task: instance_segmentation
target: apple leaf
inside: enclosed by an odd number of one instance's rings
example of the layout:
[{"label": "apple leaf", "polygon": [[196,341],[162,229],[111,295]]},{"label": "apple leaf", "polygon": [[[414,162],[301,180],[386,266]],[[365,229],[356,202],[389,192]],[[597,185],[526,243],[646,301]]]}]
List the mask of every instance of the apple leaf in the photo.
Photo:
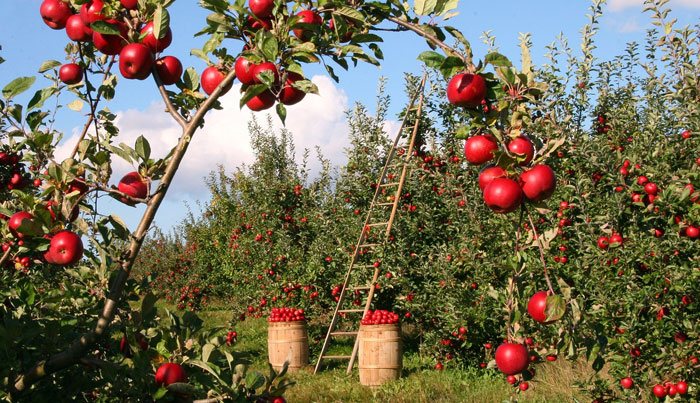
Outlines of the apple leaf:
[{"label": "apple leaf", "polygon": [[166,34],[169,27],[170,21],[169,11],[161,6],[159,6],[156,10],[154,14],[153,21],[153,31],[157,38],[160,39],[164,38]]},{"label": "apple leaf", "polygon": [[558,295],[548,295],[546,302],[546,321],[555,321],[561,318],[564,314],[566,310],[566,304],[564,298]]},{"label": "apple leaf", "polygon": [[32,98],[29,102],[27,106],[27,112],[34,109],[41,108],[46,100],[57,91],[55,87],[47,87],[36,92]]},{"label": "apple leaf", "polygon": [[84,105],[84,102],[78,98],[67,105],[69,109],[70,109],[77,112],[81,111]]},{"label": "apple leaf", "polygon": [[8,100],[24,92],[30,88],[34,83],[36,81],[36,77],[20,77],[15,79],[5,86],[2,91],[4,97]]},{"label": "apple leaf", "polygon": [[438,53],[433,51],[424,51],[418,56],[418,60],[423,62],[427,66],[431,68],[439,68],[445,60],[445,57]]},{"label": "apple leaf", "polygon": [[177,395],[186,396],[190,396],[195,393],[195,386],[188,383],[179,382],[171,384],[167,386],[167,391],[171,391]]},{"label": "apple leaf", "polygon": [[356,34],[358,35],[353,35],[352,40],[353,43],[357,43],[378,42],[383,42],[383,40],[380,36],[373,34]]},{"label": "apple leaf", "polygon": [[426,16],[431,14],[434,12],[437,5],[437,0],[416,0],[414,6],[414,10],[417,15],[421,15]]},{"label": "apple leaf", "polygon": [[61,66],[61,62],[54,60],[48,60],[43,62],[39,68],[38,73],[43,73],[56,67]]},{"label": "apple leaf", "polygon": [[464,45],[468,52],[469,52],[469,56],[471,57],[471,45],[470,43],[462,33],[456,28],[449,26],[445,26],[444,29],[452,36],[456,39],[463,45]]},{"label": "apple leaf", "polygon": [[279,49],[279,45],[277,39],[269,32],[261,29],[258,33],[258,38],[256,38],[260,49],[267,60],[276,60],[278,55]]},{"label": "apple leaf", "polygon": [[292,85],[292,87],[299,89],[305,92],[306,93],[319,94],[318,88],[314,83],[309,80],[304,79],[306,80],[301,80],[295,81]]},{"label": "apple leaf", "polygon": [[[248,87],[245,92],[241,99],[239,105],[241,109],[249,100],[267,90],[269,88],[264,84],[253,85]],[[269,72],[264,72],[260,74],[262,80],[263,75]]]},{"label": "apple leaf", "polygon": [[144,161],[148,161],[150,157],[151,152],[151,148],[149,143],[146,138],[142,134],[136,139],[135,146],[135,151],[138,156]]},{"label": "apple leaf", "polygon": [[287,113],[285,106],[280,102],[278,102],[276,106],[276,110],[277,114],[282,122],[283,126],[285,124]]},{"label": "apple leaf", "polygon": [[259,388],[265,384],[265,380],[264,376],[260,373],[256,371],[247,374],[245,380],[246,388],[250,390],[254,390]]},{"label": "apple leaf", "polygon": [[352,8],[348,7],[341,7],[335,10],[334,9],[334,14],[339,15],[341,15],[349,19],[359,22],[364,22],[364,18],[362,14],[358,11]]},{"label": "apple leaf", "polygon": [[484,59],[485,63],[490,64],[494,66],[501,67],[512,67],[512,64],[509,59],[505,56],[497,52],[489,52]]},{"label": "apple leaf", "polygon": [[96,21],[89,26],[94,31],[106,35],[121,35],[118,25],[108,23],[104,21]]}]

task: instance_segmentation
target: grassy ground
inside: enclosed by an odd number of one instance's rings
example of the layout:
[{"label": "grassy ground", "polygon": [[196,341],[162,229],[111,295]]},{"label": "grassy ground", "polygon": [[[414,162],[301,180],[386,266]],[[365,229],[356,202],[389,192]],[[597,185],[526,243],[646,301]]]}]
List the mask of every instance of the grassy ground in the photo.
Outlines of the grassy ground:
[{"label": "grassy ground", "polygon": [[[403,362],[404,370],[401,378],[374,389],[360,385],[357,367],[351,375],[345,374],[345,366],[341,364],[315,375],[311,365],[299,372],[287,376],[297,382],[285,395],[289,402],[499,402],[513,400],[525,402],[569,402],[590,400],[578,393],[573,385],[576,379],[581,379],[590,373],[582,366],[575,366],[563,360],[537,366],[537,376],[530,383],[530,390],[516,395],[517,388],[511,387],[497,371],[476,369],[462,370],[447,368],[441,372],[430,369],[432,364],[427,359],[422,362],[418,352],[404,352]],[[267,364],[267,324],[265,319],[249,319],[236,325],[238,336],[237,351],[252,359],[252,368],[266,372]],[[229,310],[211,310],[200,313],[208,326],[224,325],[231,319]],[[317,356],[312,353],[312,366]]]}]

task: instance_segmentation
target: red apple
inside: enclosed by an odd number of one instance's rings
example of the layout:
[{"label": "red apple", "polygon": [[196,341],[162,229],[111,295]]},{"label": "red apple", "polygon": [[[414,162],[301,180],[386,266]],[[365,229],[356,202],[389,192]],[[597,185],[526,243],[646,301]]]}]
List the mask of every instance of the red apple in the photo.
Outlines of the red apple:
[{"label": "red apple", "polygon": [[[148,195],[148,183],[138,172],[134,171],[126,174],[120,181],[118,184],[118,190],[123,193],[133,198],[140,199],[145,199]],[[122,202],[129,204],[127,199],[123,197]]]},{"label": "red apple", "polygon": [[507,177],[507,173],[504,169],[499,166],[492,166],[484,169],[480,172],[478,180],[480,189],[483,191],[487,186],[489,184],[496,178],[500,178]]},{"label": "red apple", "polygon": [[[8,227],[13,236],[19,239],[29,236],[37,235],[39,232],[38,224],[34,223],[34,216],[26,211],[21,211],[14,214],[9,218],[8,223]],[[18,229],[24,224],[26,228],[21,233]]]},{"label": "red apple", "polygon": [[236,60],[234,67],[236,77],[242,84],[246,85],[250,85],[255,84],[255,77],[253,73],[255,66],[255,64],[250,61],[243,56],[239,56]]},{"label": "red apple", "polygon": [[49,248],[47,252],[48,256],[47,260],[51,263],[63,266],[72,265],[76,263],[82,258],[84,250],[82,241],[79,235],[69,230],[62,230],[54,235],[51,239]]},{"label": "red apple", "polygon": [[621,234],[617,233],[614,233],[610,236],[609,241],[610,245],[616,245],[620,246],[623,244],[624,240],[624,239]]},{"label": "red apple", "polygon": [[251,11],[255,16],[261,19],[270,17],[274,9],[274,0],[249,0],[248,4]]},{"label": "red apple", "polygon": [[248,16],[247,23],[251,30],[256,31],[262,28],[267,31],[270,31],[272,28],[272,22],[271,18],[265,18],[259,19],[253,16]]},{"label": "red apple", "polygon": [[153,55],[149,47],[141,43],[130,43],[123,48],[119,55],[119,68],[123,77],[127,79],[137,79],[142,80],[147,78],[150,74],[154,62]]},{"label": "red apple", "polygon": [[465,157],[470,164],[479,165],[486,163],[494,158],[494,151],[498,150],[498,144],[495,137],[490,134],[486,134],[482,135],[476,135],[471,137],[466,140],[464,150]]},{"label": "red apple", "polygon": [[126,9],[129,10],[133,10],[137,8],[138,6],[138,0],[120,0],[121,5]]},{"label": "red apple", "polygon": [[520,162],[521,166],[529,163],[533,159],[534,153],[534,147],[531,141],[527,137],[523,136],[520,136],[513,139],[508,143],[507,147],[510,152],[516,156],[520,158],[524,157],[524,160]]},{"label": "red apple", "polygon": [[529,301],[527,306],[527,310],[530,316],[536,321],[542,323],[547,323],[547,318],[546,314],[548,291],[539,291],[532,296]]},{"label": "red apple", "polygon": [[40,7],[40,14],[45,24],[51,28],[56,30],[65,28],[68,19],[73,13],[68,3],[61,0],[44,0]]},{"label": "red apple", "polygon": [[92,40],[97,49],[104,54],[109,55],[116,55],[120,53],[122,49],[127,43],[124,38],[126,38],[128,33],[128,29],[124,23],[113,19],[104,21],[107,23],[116,26],[120,32],[120,35],[112,35],[102,34],[98,32],[93,32]]},{"label": "red apple", "polygon": [[[216,67],[214,66],[210,66],[203,71],[200,80],[202,88],[205,93],[209,95],[214,92],[219,85],[225,78],[225,74]],[[232,85],[232,82],[222,90],[222,95],[229,91]]]},{"label": "red apple", "polygon": [[294,82],[305,79],[300,75],[293,72],[287,72],[287,77],[284,85],[279,95],[280,102],[286,105],[291,105],[295,104],[299,102],[306,96],[305,92],[297,88],[293,87]]},{"label": "red apple", "polygon": [[655,183],[651,182],[647,182],[644,186],[644,191],[649,195],[657,195],[658,193],[658,187]]},{"label": "red apple", "polygon": [[[312,10],[301,10],[297,15],[298,19],[296,24],[321,25],[323,22],[321,16]],[[300,27],[293,30],[295,36],[302,41],[308,41],[314,33],[313,29],[309,27],[305,28]]]},{"label": "red apple", "polygon": [[155,380],[156,384],[163,386],[167,386],[171,384],[176,383],[187,382],[188,377],[183,367],[176,363],[163,363],[157,370],[155,374]]},{"label": "red apple", "polygon": [[86,25],[80,15],[76,14],[70,16],[67,20],[65,28],[67,36],[72,40],[78,42],[87,42],[92,40],[93,30]]},{"label": "red apple", "polygon": [[622,388],[627,389],[633,388],[634,382],[631,377],[625,377],[620,380],[620,384]]},{"label": "red apple", "polygon": [[162,38],[157,38],[154,32],[154,26],[153,22],[149,22],[142,28],[141,33],[142,39],[141,43],[149,47],[151,51],[155,54],[160,52],[167,48],[172,42],[172,30],[168,27],[165,33]]},{"label": "red apple", "polygon": [[485,81],[483,77],[477,74],[463,73],[459,73],[451,78],[447,86],[447,94],[448,100],[451,104],[462,107],[474,108],[481,105],[485,98],[487,90]]},{"label": "red apple", "polygon": [[279,81],[279,73],[277,67],[274,63],[270,62],[264,62],[254,66],[253,69],[254,82],[257,84],[262,83],[259,76],[262,73],[267,71],[272,72],[274,78],[274,82],[276,85]]},{"label": "red apple", "polygon": [[515,375],[525,370],[530,363],[528,349],[523,344],[511,343],[507,342],[502,344],[496,349],[495,358],[496,364],[500,371],[507,375]]},{"label": "red apple", "polygon": [[268,109],[274,105],[276,100],[274,94],[268,90],[266,90],[261,93],[255,96],[248,101],[246,105],[250,110],[255,111],[259,111],[263,110]]},{"label": "red apple", "polygon": [[81,82],[83,78],[83,70],[78,64],[74,63],[69,63],[61,66],[59,70],[59,77],[60,81],[68,85],[76,84]]},{"label": "red apple", "polygon": [[102,0],[92,0],[82,5],[80,12],[81,17],[86,25],[89,25],[97,21],[104,20],[105,16],[101,13],[104,5]]},{"label": "red apple", "polygon": [[680,381],[675,384],[678,394],[683,395],[687,394],[688,390],[688,384],[684,381]]},{"label": "red apple", "polygon": [[508,178],[494,178],[491,182],[484,190],[483,195],[484,200],[488,207],[497,213],[508,213],[517,209],[521,204],[523,195],[522,190],[517,182]]},{"label": "red apple", "polygon": [[697,239],[700,235],[700,228],[699,228],[695,226],[691,225],[687,227],[686,226],[685,233],[688,238],[694,239]]},{"label": "red apple", "polygon": [[524,194],[529,200],[537,202],[549,198],[553,193],[556,187],[556,177],[554,172],[548,165],[541,164],[523,172],[520,176],[520,181],[522,185],[522,189]]},{"label": "red apple", "polygon": [[610,243],[610,241],[608,237],[606,236],[600,236],[597,241],[597,244],[600,249],[607,249]]},{"label": "red apple", "polygon": [[177,83],[180,79],[183,72],[183,67],[179,59],[173,56],[166,56],[156,60],[155,65],[157,73],[161,81],[165,85],[171,85]]},{"label": "red apple", "polygon": [[667,394],[667,388],[660,384],[658,384],[654,386],[652,391],[655,396],[660,399],[666,398]]}]

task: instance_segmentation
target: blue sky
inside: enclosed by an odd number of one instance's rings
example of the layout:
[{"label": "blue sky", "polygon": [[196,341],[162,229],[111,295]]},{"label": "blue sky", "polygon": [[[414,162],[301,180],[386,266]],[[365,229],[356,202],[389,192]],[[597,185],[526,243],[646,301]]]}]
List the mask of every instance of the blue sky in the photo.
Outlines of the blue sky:
[{"label": "blue sky", "polygon": [[[323,70],[317,67],[306,68],[307,76],[312,76],[321,91],[321,96],[310,96],[301,103],[289,109],[288,127],[294,133],[298,151],[319,145],[325,155],[340,164],[347,131],[342,112],[356,102],[364,102],[372,107],[379,78],[383,75],[389,79],[387,88],[393,100],[390,118],[398,111],[405,101],[402,90],[403,72],[421,73],[421,65],[415,60],[418,54],[427,49],[425,42],[409,33],[386,33],[383,48],[385,60],[381,69],[365,64],[340,75],[342,81],[337,85],[326,77]],[[469,1],[462,0],[458,10],[461,14],[447,23],[460,29],[471,42],[477,59],[483,57],[485,48],[480,39],[484,30],[496,37],[501,52],[515,61],[519,60],[518,39],[519,32],[529,32],[532,36],[534,61],[539,65],[544,61],[545,47],[562,32],[567,38],[572,49],[579,50],[580,30],[587,21],[589,2],[580,0],[541,0],[533,2],[514,0]],[[246,129],[251,113],[238,110],[237,86],[222,101],[227,109],[210,114],[205,132],[199,134],[156,221],[157,225],[169,229],[187,213],[186,202],[197,213],[196,201],[206,201],[206,191],[201,179],[220,162],[229,170],[252,159]],[[41,0],[1,0],[0,14],[5,17],[0,25],[0,55],[8,61],[0,66],[0,87],[16,76],[34,74],[44,59],[64,60],[63,50],[68,40],[63,31],[53,31],[43,24],[38,12]],[[151,82],[122,80],[117,98],[106,106],[118,113],[123,142],[132,143],[136,136],[142,134],[148,137],[157,152],[173,144],[177,137],[177,128],[162,111],[157,92]],[[645,30],[651,27],[649,15],[642,14],[642,0],[608,0],[597,43],[599,59],[607,59],[621,53],[628,41],[643,41]],[[173,45],[165,52],[180,57],[184,64],[200,71],[206,66],[198,59],[188,56],[190,49],[200,47],[204,39],[192,37],[202,26],[207,13],[195,6],[195,0],[179,0],[170,9],[174,36]],[[680,25],[698,24],[700,15],[700,0],[671,0],[672,18],[678,18]],[[66,132],[64,150],[72,147],[72,135],[84,119],[83,114],[64,109],[57,116],[60,128]],[[124,207],[116,203],[107,205],[133,225],[143,209]],[[115,167],[115,181],[131,167],[118,163]],[[235,49],[240,45],[231,41],[230,48]],[[62,99],[67,103],[72,100],[68,95]]]}]

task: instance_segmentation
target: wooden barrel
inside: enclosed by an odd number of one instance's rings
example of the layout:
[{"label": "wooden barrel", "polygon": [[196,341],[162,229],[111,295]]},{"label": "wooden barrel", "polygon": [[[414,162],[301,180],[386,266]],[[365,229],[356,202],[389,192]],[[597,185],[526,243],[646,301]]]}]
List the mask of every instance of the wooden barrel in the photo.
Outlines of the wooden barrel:
[{"label": "wooden barrel", "polygon": [[307,326],[305,321],[294,321],[292,322],[269,322],[268,331],[268,349],[269,361],[275,370],[279,371],[282,367],[285,361],[289,361],[288,372],[294,372],[309,364],[309,350]]},{"label": "wooden barrel", "polygon": [[401,330],[399,324],[385,325],[360,325],[359,336],[358,363],[359,367],[360,383],[367,386],[378,386],[388,381],[399,379],[401,375],[402,366]]}]

